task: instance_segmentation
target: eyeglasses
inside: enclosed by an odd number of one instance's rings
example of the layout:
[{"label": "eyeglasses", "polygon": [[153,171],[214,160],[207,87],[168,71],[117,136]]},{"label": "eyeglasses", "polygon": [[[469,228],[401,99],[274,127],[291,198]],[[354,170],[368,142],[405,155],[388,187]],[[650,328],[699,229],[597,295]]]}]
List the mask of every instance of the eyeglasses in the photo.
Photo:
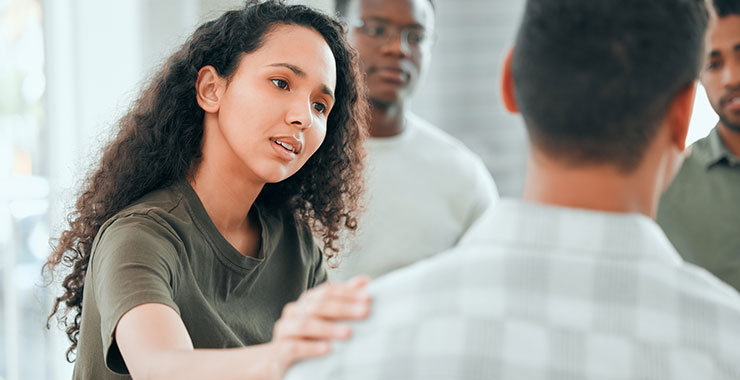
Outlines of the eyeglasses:
[{"label": "eyeglasses", "polygon": [[418,51],[420,47],[433,41],[432,37],[423,27],[415,25],[411,25],[404,27],[400,27],[383,20],[374,19],[368,20],[364,20],[356,19],[348,23],[350,26],[358,28],[361,32],[376,41],[378,44],[383,45],[392,40],[396,35],[400,35],[401,43],[403,49],[409,48],[413,50]]}]

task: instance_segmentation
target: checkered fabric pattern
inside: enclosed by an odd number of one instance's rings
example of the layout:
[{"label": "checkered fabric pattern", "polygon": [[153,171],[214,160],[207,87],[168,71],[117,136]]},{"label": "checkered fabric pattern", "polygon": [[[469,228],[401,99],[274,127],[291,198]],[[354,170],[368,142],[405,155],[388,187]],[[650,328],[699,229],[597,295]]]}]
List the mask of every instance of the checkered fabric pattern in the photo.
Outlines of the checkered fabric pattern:
[{"label": "checkered fabric pattern", "polygon": [[330,356],[300,363],[288,373],[287,379],[529,379],[740,379],[740,295],[702,269],[683,262],[657,225],[643,215],[607,213],[531,204],[507,199],[490,209],[456,248],[378,280],[370,287],[375,297],[371,318],[353,325],[355,335],[349,341],[336,343]]}]

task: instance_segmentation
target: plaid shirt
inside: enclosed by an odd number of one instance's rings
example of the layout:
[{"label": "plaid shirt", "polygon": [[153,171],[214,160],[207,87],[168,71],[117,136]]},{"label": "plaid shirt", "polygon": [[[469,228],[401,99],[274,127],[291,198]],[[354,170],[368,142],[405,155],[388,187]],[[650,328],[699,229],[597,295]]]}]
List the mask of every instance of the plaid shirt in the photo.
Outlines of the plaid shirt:
[{"label": "plaid shirt", "polygon": [[740,295],[703,270],[682,261],[657,225],[646,216],[570,209],[504,200],[485,214],[456,248],[380,279],[370,287],[375,298],[371,318],[353,325],[355,335],[347,342],[335,343],[329,356],[304,362],[289,371],[287,379],[669,379],[740,379]]}]

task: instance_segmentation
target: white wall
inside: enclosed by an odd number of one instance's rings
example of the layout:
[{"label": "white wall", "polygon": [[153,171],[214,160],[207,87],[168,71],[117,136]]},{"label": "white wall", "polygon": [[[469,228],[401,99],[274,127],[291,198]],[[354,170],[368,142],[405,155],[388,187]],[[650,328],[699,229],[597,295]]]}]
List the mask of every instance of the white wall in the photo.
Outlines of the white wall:
[{"label": "white wall", "polygon": [[519,196],[523,185],[523,176],[527,151],[525,130],[519,117],[508,114],[503,108],[499,96],[499,77],[504,56],[513,40],[524,2],[515,0],[435,0],[438,38],[434,48],[431,66],[412,103],[412,108],[421,115],[462,140],[466,145],[483,158],[497,183],[501,194],[507,196]]}]

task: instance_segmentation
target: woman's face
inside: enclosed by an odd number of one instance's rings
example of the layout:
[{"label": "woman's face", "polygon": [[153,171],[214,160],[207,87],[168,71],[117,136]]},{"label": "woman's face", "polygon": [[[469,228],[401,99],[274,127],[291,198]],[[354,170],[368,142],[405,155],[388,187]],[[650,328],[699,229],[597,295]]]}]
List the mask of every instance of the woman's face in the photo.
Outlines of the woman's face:
[{"label": "woman's face", "polygon": [[242,57],[235,72],[220,99],[218,115],[218,127],[228,150],[232,152],[230,165],[254,181],[264,183],[274,183],[285,179],[296,173],[317,150],[325,138],[328,117],[333,105],[336,80],[335,59],[328,45],[319,33],[307,27],[291,25],[279,25],[267,34],[262,47]]}]

